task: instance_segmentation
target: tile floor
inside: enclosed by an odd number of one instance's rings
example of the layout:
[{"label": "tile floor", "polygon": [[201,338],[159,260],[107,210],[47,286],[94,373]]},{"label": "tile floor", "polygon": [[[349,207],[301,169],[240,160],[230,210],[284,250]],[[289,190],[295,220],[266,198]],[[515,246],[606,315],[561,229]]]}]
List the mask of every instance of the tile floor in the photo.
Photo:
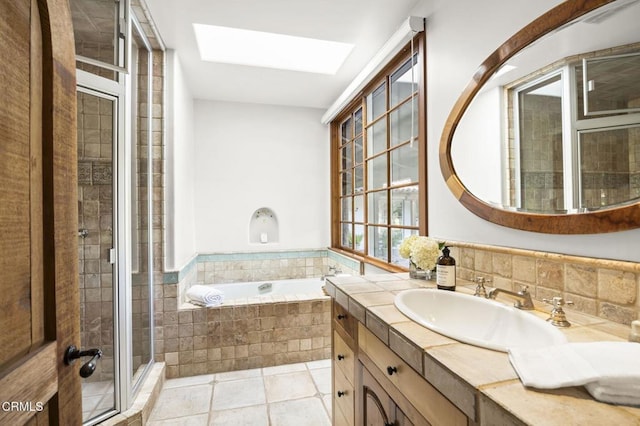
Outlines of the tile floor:
[{"label": "tile floor", "polygon": [[111,409],[114,407],[114,386],[113,381],[104,381],[100,382],[82,382],[82,395],[83,421],[86,421]]},{"label": "tile floor", "polygon": [[330,426],[331,404],[331,360],[321,360],[310,362],[174,379],[170,379],[166,381],[149,419],[148,426],[172,425],[196,426],[200,425],[249,426]]}]

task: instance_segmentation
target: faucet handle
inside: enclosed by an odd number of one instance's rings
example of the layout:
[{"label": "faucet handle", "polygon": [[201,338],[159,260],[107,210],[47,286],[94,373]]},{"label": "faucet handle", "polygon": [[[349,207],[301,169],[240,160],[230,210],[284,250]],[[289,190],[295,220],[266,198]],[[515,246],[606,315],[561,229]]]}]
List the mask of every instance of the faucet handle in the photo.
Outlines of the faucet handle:
[{"label": "faucet handle", "polygon": [[486,282],[491,282],[491,280],[484,277],[476,277],[474,280],[477,284],[474,294],[474,296],[488,298],[488,296],[485,288],[484,285]]},{"label": "faucet handle", "polygon": [[517,294],[524,295],[528,294],[528,285],[523,285],[522,284],[521,289]]},{"label": "faucet handle", "polygon": [[557,309],[562,309],[562,306],[567,305],[574,305],[574,302],[570,301],[565,301],[564,297],[558,296],[556,296],[551,299],[543,299],[543,301],[547,303],[552,305],[554,310]]},{"label": "faucet handle", "polygon": [[567,320],[566,315],[562,307],[562,306],[567,305],[571,305],[575,304],[571,301],[565,301],[563,297],[559,296],[556,296],[551,299],[543,299],[543,301],[552,305],[553,307],[550,313],[550,317],[546,320],[553,325],[559,327],[568,327],[572,324]]}]

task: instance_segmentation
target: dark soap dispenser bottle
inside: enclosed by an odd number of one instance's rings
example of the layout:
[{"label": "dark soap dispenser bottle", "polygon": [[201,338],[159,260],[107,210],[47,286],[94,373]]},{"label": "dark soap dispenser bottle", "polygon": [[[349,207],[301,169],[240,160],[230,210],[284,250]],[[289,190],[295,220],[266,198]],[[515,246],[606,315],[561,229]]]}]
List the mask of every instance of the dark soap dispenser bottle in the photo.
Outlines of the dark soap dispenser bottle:
[{"label": "dark soap dispenser bottle", "polygon": [[436,266],[436,275],[437,287],[438,289],[455,291],[456,283],[456,274],[455,259],[451,257],[449,248],[445,246],[442,251],[443,255],[438,258]]}]

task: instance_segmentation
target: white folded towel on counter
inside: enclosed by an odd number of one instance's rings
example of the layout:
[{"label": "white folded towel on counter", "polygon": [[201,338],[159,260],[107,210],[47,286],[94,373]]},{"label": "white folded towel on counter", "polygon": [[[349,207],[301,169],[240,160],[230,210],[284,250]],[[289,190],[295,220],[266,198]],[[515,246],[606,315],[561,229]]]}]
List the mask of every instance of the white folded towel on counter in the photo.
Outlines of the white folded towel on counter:
[{"label": "white folded towel on counter", "polygon": [[534,349],[528,348],[514,348],[509,350],[509,359],[524,385],[541,389],[551,389],[572,386],[585,386],[588,392],[597,400],[616,404],[640,405],[640,344],[628,342],[590,342],[586,343],[571,343]]},{"label": "white folded towel on counter", "polygon": [[224,300],[224,296],[223,292],[210,286],[202,285],[192,285],[187,291],[186,295],[190,302],[202,306],[209,307],[218,306],[222,304]]}]

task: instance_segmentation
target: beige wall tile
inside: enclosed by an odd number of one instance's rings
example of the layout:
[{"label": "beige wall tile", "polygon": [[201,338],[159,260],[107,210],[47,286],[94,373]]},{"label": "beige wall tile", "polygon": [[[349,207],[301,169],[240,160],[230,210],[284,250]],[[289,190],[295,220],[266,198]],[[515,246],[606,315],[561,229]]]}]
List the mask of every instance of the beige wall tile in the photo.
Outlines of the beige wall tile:
[{"label": "beige wall tile", "polygon": [[565,269],[566,273],[565,291],[586,297],[595,298],[597,294],[597,290],[598,276],[596,268],[580,265],[567,264]]},{"label": "beige wall tile", "polygon": [[499,253],[495,253],[492,257],[492,269],[493,273],[501,276],[507,278],[512,278],[512,256],[508,254]]},{"label": "beige wall tile", "polygon": [[564,266],[562,263],[538,259],[537,262],[537,284],[546,288],[555,289],[562,291],[564,290]]},{"label": "beige wall tile", "polygon": [[636,277],[634,273],[605,269],[599,269],[597,274],[598,280],[598,296],[601,301],[609,301],[617,304],[626,305],[636,304],[638,290]]},{"label": "beige wall tile", "polygon": [[526,283],[535,283],[537,275],[536,272],[536,264],[535,259],[530,258],[522,256],[513,256],[512,263],[512,267],[513,279]]}]

